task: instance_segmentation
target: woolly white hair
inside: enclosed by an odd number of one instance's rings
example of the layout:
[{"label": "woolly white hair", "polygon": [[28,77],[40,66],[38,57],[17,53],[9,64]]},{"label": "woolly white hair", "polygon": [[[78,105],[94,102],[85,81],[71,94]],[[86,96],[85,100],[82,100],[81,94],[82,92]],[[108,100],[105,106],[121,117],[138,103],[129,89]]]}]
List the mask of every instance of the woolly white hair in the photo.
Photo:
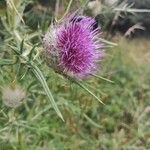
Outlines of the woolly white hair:
[{"label": "woolly white hair", "polygon": [[19,106],[24,98],[25,98],[26,93],[25,92],[21,87],[17,86],[13,88],[9,86],[4,88],[3,87],[2,94],[2,99],[5,105],[9,107],[15,108]]}]

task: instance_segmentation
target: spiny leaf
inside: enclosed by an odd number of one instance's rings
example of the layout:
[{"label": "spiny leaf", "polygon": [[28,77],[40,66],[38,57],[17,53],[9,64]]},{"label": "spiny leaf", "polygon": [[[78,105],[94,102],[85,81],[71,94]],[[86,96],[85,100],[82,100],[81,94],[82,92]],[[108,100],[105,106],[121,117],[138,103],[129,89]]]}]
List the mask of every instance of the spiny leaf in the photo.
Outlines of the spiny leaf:
[{"label": "spiny leaf", "polygon": [[21,54],[17,47],[11,45],[7,45],[18,55],[20,55]]},{"label": "spiny leaf", "polygon": [[37,45],[34,45],[30,52],[29,57],[29,62],[31,60],[33,52]]},{"label": "spiny leaf", "polygon": [[1,59],[0,61],[0,65],[13,65],[14,63],[14,61],[9,59]]},{"label": "spiny leaf", "polygon": [[99,79],[101,79],[108,82],[113,83],[115,82],[113,81],[108,79],[101,76],[96,75],[94,74],[90,74],[93,76]]},{"label": "spiny leaf", "polygon": [[24,43],[24,38],[21,42],[20,47],[20,52],[22,55]]},{"label": "spiny leaf", "polygon": [[78,84],[78,85],[86,91],[96,99],[101,103],[105,105],[101,100],[100,98],[99,98],[92,92],[84,85],[78,81],[74,80],[74,82]]},{"label": "spiny leaf", "polygon": [[117,44],[104,39],[100,38],[99,38],[101,42],[114,46],[115,46],[119,45]]},{"label": "spiny leaf", "polygon": [[34,64],[32,64],[32,70],[35,75],[41,83],[48,97],[48,98],[50,101],[54,109],[59,117],[64,121],[63,117],[59,109],[58,108],[56,103],[49,88],[43,75],[40,69]]},{"label": "spiny leaf", "polygon": [[114,11],[127,12],[133,13],[131,12],[136,13],[150,13],[150,9],[142,9],[128,8],[115,8]]}]

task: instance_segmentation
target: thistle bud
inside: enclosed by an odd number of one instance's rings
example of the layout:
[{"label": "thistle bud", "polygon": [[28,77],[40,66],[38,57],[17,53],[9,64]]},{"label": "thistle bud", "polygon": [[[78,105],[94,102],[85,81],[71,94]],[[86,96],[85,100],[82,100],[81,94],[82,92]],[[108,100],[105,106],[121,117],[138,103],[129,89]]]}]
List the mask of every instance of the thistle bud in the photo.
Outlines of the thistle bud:
[{"label": "thistle bud", "polygon": [[19,106],[19,104],[20,106],[22,102],[26,95],[25,91],[19,86],[11,87],[13,86],[8,86],[2,89],[2,99],[4,104],[9,107],[15,108]]}]

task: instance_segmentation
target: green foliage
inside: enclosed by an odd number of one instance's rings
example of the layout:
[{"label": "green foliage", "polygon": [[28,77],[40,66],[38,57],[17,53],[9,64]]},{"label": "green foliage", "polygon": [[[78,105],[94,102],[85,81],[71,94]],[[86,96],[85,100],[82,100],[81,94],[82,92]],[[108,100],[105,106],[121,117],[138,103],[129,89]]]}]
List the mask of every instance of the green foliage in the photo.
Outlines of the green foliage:
[{"label": "green foliage", "polygon": [[[45,63],[41,53],[42,49],[42,35],[46,30],[51,20],[52,16],[47,10],[45,14],[40,13],[38,21],[36,17],[32,18],[36,25],[35,28],[28,22],[22,20],[22,17],[28,19],[30,14],[24,14],[24,8],[28,5],[29,1],[12,0],[8,2],[15,2],[15,8],[11,3],[7,4],[6,13],[0,17],[0,150],[14,150],[18,149],[23,150],[29,149],[62,150],[68,149],[73,150],[79,149],[86,150],[91,150],[102,149],[106,150],[129,149],[149,149],[149,129],[150,125],[149,118],[150,106],[149,108],[150,88],[150,72],[148,55],[149,57],[149,40],[143,40],[127,41],[119,37],[119,46],[115,46],[106,50],[106,55],[104,60],[101,64],[101,70],[100,75],[94,75],[91,78],[81,82],[71,81],[54,72]],[[10,85],[19,85],[24,88],[26,92],[26,96],[22,104],[15,109],[4,105],[2,97],[2,88]],[[94,99],[95,98],[106,103],[103,105]],[[65,121],[61,121],[62,115]],[[81,1],[82,5],[86,1]],[[69,10],[66,5],[65,10]],[[112,42],[108,44],[114,45]]]}]

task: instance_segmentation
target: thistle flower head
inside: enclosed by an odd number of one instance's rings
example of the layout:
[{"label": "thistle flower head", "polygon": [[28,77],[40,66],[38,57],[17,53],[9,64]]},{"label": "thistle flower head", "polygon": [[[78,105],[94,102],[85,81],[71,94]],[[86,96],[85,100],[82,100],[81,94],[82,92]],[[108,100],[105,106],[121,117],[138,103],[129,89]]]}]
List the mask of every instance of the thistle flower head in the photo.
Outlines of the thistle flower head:
[{"label": "thistle flower head", "polygon": [[81,78],[86,76],[90,74],[94,71],[96,70],[98,61],[102,56],[102,45],[103,44],[98,41],[98,35],[100,31],[100,29],[97,24],[97,23],[94,18],[89,17],[73,15],[70,16],[65,18],[62,22],[55,24],[51,25],[48,32],[45,35],[43,41],[44,49],[45,47],[46,56],[48,63],[55,71],[63,73],[77,78]]},{"label": "thistle flower head", "polygon": [[3,88],[2,93],[2,99],[5,105],[9,107],[15,108],[19,106],[20,105],[21,105],[23,99],[25,98],[26,94],[24,90],[19,86],[11,87],[13,86],[7,86]]}]

